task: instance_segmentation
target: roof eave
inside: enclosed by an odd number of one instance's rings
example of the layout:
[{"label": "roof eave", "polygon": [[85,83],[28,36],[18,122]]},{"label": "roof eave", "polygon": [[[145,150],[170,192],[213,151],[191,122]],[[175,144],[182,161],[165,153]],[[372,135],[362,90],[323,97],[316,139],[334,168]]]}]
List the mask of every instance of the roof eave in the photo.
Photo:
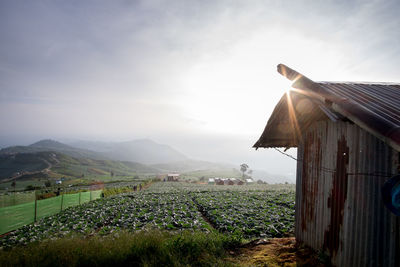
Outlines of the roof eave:
[{"label": "roof eave", "polygon": [[334,111],[345,117],[356,124],[361,128],[369,132],[396,150],[400,152],[400,127],[380,117],[366,109],[358,105],[351,104],[346,98],[339,98],[330,94],[315,82],[303,75],[283,64],[279,64],[277,67],[278,72],[293,82],[292,87],[312,93],[314,97],[323,103],[325,103]]}]

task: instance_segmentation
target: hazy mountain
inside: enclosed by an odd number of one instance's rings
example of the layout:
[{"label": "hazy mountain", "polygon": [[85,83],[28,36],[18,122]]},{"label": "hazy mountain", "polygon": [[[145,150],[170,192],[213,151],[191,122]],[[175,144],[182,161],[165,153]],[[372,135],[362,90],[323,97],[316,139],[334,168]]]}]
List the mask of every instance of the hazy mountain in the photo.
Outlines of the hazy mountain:
[{"label": "hazy mountain", "polygon": [[132,161],[147,164],[152,164],[169,163],[179,161],[183,161],[188,159],[185,155],[179,152],[168,145],[160,144],[148,139],[141,139],[125,142],[106,142],[84,141],[78,141],[69,144],[72,146],[83,149],[89,149],[97,152],[113,160]]},{"label": "hazy mountain", "polygon": [[235,168],[235,166],[230,164],[222,163],[216,163],[204,161],[187,159],[187,160],[182,161],[178,161],[169,163],[155,164],[149,165],[156,168],[162,170],[170,172],[187,172],[203,170],[222,170],[231,169]]},{"label": "hazy mountain", "polygon": [[99,152],[107,152],[113,149],[113,148],[116,143],[117,142],[106,142],[96,141],[78,140],[80,141],[67,142],[67,144],[73,147]]},{"label": "hazy mountain", "polygon": [[59,152],[73,157],[80,158],[104,159],[108,158],[99,153],[84,149],[77,148],[49,139],[45,139],[32,144],[28,146],[15,146],[4,148],[0,150],[0,154],[5,154],[28,153],[32,153],[48,151]]},{"label": "hazy mountain", "polygon": [[59,150],[66,149],[73,149],[73,147],[67,145],[57,141],[49,139],[44,139],[30,145],[28,146],[31,147],[35,147],[42,148],[40,147],[48,148],[52,148],[56,150],[59,149]]}]

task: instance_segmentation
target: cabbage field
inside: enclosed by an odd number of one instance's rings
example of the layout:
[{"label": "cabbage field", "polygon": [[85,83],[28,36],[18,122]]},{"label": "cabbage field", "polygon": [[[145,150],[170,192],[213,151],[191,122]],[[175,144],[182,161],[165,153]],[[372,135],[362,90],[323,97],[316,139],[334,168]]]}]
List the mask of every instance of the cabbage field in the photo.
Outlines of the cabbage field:
[{"label": "cabbage field", "polygon": [[239,234],[247,238],[288,236],[293,234],[294,222],[294,185],[260,185],[238,186],[223,186],[168,182],[158,182],[151,185],[147,190],[100,199],[82,205],[69,208],[55,215],[43,219],[0,237],[0,247],[7,247],[79,233],[85,235],[106,234],[120,230],[134,231],[155,229],[163,229],[171,231],[191,230],[210,231],[216,231]]}]

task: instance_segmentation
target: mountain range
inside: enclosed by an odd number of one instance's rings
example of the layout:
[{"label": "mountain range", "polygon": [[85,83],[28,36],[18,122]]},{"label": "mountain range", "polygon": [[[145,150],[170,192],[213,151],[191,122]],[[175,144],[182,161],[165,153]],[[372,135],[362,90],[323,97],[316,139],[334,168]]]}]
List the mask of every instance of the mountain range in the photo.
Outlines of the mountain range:
[{"label": "mountain range", "polygon": [[13,146],[1,149],[0,151],[0,155],[22,153],[31,153],[49,151],[59,152],[76,158],[88,158],[95,159],[138,162],[145,164],[163,164],[172,162],[188,160],[188,157],[167,145],[160,144],[148,139],[143,139],[124,142],[105,142],[83,141],[77,141],[69,144],[65,144],[54,140],[46,139],[27,146]]},{"label": "mountain range", "polygon": [[[11,146],[0,150],[0,180],[12,177],[19,172],[25,173],[25,177],[42,175],[46,169],[46,175],[51,174],[55,177],[64,176],[80,177],[84,175],[91,177],[111,175],[111,171],[118,176],[147,175],[154,175],[158,173],[164,173],[173,172],[186,173],[188,177],[216,176],[223,177],[241,177],[236,165],[217,163],[191,159],[168,145],[160,144],[148,139],[141,139],[123,142],[74,141],[65,144],[55,140],[45,139],[26,146]],[[253,170],[252,175],[254,179],[260,179],[269,183],[294,182],[286,177],[279,175],[274,175],[262,170]]]},{"label": "mountain range", "polygon": [[27,146],[13,146],[1,149],[0,151],[0,155],[14,154],[21,153],[32,153],[48,151],[53,151],[61,153],[77,158],[81,158],[104,159],[108,159],[100,153],[97,153],[93,151],[88,150],[70,146],[54,140],[46,139],[32,144]]},{"label": "mountain range", "polygon": [[77,148],[95,152],[107,158],[114,160],[139,162],[145,164],[160,164],[188,160],[188,157],[169,146],[168,145],[160,144],[148,139],[139,139],[137,140],[122,142],[113,142],[79,141],[69,143],[69,145]]},{"label": "mountain range", "polygon": [[14,146],[5,148],[0,150],[0,180],[12,177],[18,177],[29,178],[34,177],[47,178],[52,175],[52,177],[66,176],[77,177],[87,177],[108,176],[112,173],[118,176],[149,175],[154,175],[158,173],[177,172],[181,173],[186,172],[192,177],[201,175],[201,171],[205,171],[215,173],[215,175],[222,174],[237,176],[241,174],[230,165],[199,161],[191,159],[167,145],[160,144],[148,139],[143,139],[118,143],[104,142],[82,141],[66,144],[54,140],[46,139],[37,142],[27,146]]}]

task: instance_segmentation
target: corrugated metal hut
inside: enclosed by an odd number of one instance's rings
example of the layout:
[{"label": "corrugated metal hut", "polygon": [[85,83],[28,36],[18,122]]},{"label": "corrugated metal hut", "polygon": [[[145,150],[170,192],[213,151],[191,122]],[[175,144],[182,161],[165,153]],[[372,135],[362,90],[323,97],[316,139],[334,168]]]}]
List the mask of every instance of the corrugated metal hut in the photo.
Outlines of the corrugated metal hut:
[{"label": "corrugated metal hut", "polygon": [[225,180],[224,181],[224,185],[234,185],[235,184],[233,180],[231,179],[227,179]]},{"label": "corrugated metal hut", "polygon": [[180,175],[175,173],[173,174],[167,174],[167,181],[171,181],[175,182],[179,181],[179,177]]},{"label": "corrugated metal hut", "polygon": [[253,147],[266,147],[298,147],[297,163],[295,235],[297,240],[317,250],[322,250],[328,255],[333,265],[340,266],[400,266],[400,220],[383,205],[381,190],[384,183],[393,176],[399,173],[400,143],[400,84],[380,83],[315,82],[284,65],[280,64],[277,71],[293,82],[291,91],[285,94],[276,106],[260,138]]},{"label": "corrugated metal hut", "polygon": [[244,183],[244,181],[237,179],[235,181],[236,186],[237,185],[243,185]]},{"label": "corrugated metal hut", "polygon": [[215,178],[215,184],[218,185],[224,185],[224,180],[219,178]]}]

